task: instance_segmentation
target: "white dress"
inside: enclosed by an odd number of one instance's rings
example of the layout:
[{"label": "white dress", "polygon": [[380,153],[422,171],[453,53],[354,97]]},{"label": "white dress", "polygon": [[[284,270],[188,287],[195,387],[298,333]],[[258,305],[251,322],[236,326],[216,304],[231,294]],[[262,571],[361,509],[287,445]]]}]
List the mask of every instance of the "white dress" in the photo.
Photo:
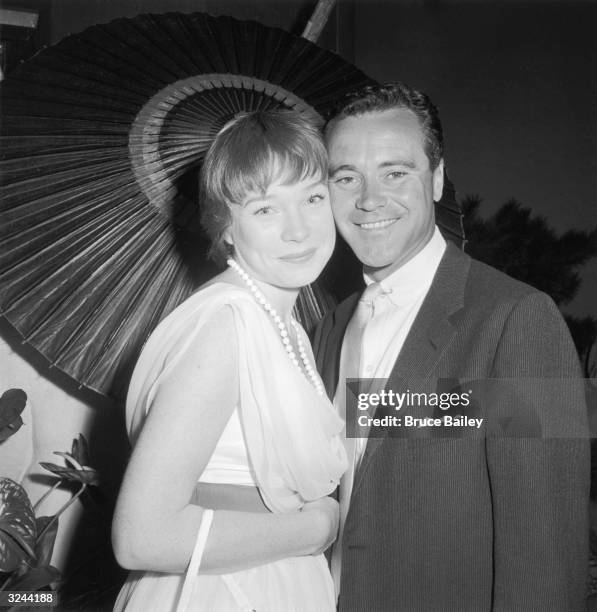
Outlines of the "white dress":
[{"label": "white dress", "polygon": [[[269,317],[246,290],[226,283],[215,283],[193,295],[165,319],[154,332],[144,348],[133,375],[127,400],[127,422],[131,439],[134,443],[164,375],[172,369],[205,324],[223,307],[231,307],[237,335],[239,376],[239,401],[199,481],[257,486],[264,501],[272,513],[297,512],[306,501],[315,500],[334,491],[347,465],[345,451],[339,435],[344,425],[327,398],[320,396],[290,360]],[[189,609],[205,612],[249,611],[266,612],[335,612],[336,606],[333,583],[324,556],[295,557],[224,575],[198,575]],[[150,572],[131,572],[118,597],[115,610],[168,612],[176,609],[185,575]],[[302,342],[309,342],[305,334]]]}]

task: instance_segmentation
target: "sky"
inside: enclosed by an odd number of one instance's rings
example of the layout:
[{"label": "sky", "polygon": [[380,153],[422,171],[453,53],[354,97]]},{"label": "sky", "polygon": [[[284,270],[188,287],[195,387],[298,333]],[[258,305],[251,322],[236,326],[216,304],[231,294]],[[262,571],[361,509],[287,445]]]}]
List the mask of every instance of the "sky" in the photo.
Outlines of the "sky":
[{"label": "sky", "polygon": [[[482,213],[487,216],[512,197],[542,216],[558,231],[597,228],[597,3],[547,2],[467,2],[443,1],[421,2],[361,0],[355,4],[354,63],[366,73],[379,81],[402,80],[428,93],[439,109],[444,128],[447,167],[460,197],[477,193],[483,200]],[[583,284],[577,298],[563,309],[577,316],[597,315],[597,258],[580,270]]]}]

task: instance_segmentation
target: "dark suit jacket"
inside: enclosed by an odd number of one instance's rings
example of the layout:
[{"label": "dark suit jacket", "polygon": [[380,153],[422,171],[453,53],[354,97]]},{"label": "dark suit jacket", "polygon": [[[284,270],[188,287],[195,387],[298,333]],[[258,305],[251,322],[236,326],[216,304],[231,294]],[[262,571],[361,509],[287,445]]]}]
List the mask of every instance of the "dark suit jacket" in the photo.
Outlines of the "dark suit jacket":
[{"label": "dark suit jacket", "polygon": [[[435,428],[412,429],[373,428],[355,480],[343,541],[339,612],[358,611],[450,612],[583,611],[587,576],[589,463],[585,400],[576,352],[558,309],[549,297],[471,258],[449,245],[394,367],[386,388],[397,391],[417,388],[421,380],[449,379],[451,385],[472,380],[499,379],[499,392],[482,396],[474,409],[486,419],[482,433],[461,429],[449,438]],[[359,297],[355,295],[343,302],[320,323],[314,341],[317,363],[331,398],[337,385],[341,341]]]}]

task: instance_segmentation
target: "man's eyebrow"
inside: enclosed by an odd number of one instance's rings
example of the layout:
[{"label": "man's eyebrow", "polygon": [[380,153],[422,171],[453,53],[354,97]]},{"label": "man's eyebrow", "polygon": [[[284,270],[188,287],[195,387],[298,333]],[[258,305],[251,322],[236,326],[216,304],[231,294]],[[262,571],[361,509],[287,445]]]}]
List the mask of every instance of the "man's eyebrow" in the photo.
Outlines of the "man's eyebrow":
[{"label": "man's eyebrow", "polygon": [[[378,168],[385,168],[389,167],[398,166],[414,170],[418,167],[415,162],[411,160],[403,159],[397,159],[395,160],[391,160],[385,161],[379,164]],[[331,166],[329,170],[329,175],[332,176],[338,172],[343,171],[359,172],[358,168],[351,164],[343,164],[336,166]]]},{"label": "man's eyebrow", "polygon": [[358,170],[354,165],[348,164],[340,164],[342,165],[335,166],[331,166],[329,170],[329,174],[332,175],[340,171],[347,171],[358,172]]},{"label": "man's eyebrow", "polygon": [[401,159],[397,160],[394,160],[382,162],[378,167],[383,168],[394,166],[399,166],[404,167],[410,169],[416,169],[416,164],[411,160],[406,160]]}]

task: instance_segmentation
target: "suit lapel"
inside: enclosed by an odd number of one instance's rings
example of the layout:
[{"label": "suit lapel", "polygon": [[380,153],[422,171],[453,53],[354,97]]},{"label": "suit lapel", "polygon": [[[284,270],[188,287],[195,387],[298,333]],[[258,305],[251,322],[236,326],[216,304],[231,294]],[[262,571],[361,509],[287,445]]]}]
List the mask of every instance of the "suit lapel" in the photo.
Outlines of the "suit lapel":
[{"label": "suit lapel", "polygon": [[360,291],[350,296],[340,304],[332,314],[329,331],[324,329],[322,334],[325,338],[325,345],[317,351],[316,362],[329,398],[333,400],[338,383],[342,343],[347,326],[360,298]]},{"label": "suit lapel", "polygon": [[[398,390],[404,388],[409,379],[423,379],[431,377],[443,352],[450,343],[455,333],[455,328],[449,317],[463,307],[465,286],[470,267],[470,258],[449,242],[433,281],[408,334],[388,380],[387,389]],[[368,465],[388,434],[387,428],[375,432],[374,436],[369,437],[364,455],[355,476],[353,495],[357,493]]]}]

